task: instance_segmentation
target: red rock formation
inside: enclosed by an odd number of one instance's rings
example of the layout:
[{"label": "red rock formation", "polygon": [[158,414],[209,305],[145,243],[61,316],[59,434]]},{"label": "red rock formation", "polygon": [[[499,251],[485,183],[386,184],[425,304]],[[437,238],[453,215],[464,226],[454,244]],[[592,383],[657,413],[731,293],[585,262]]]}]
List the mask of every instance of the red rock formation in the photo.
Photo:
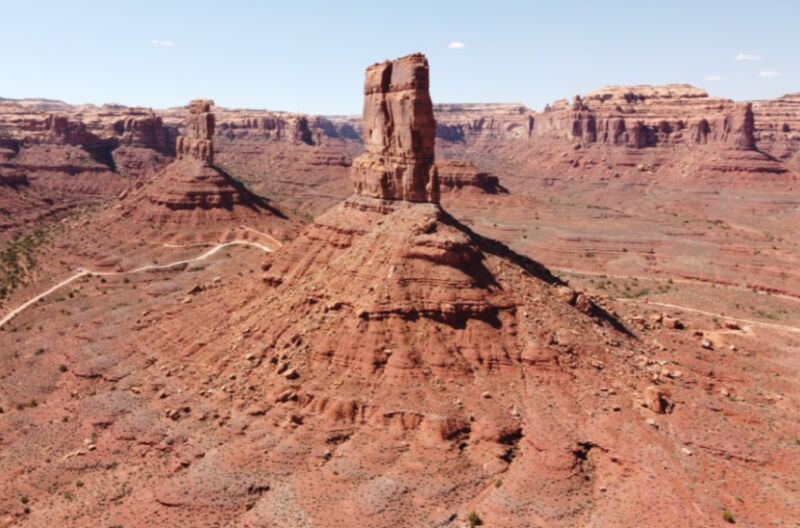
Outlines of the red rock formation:
[{"label": "red rock formation", "polygon": [[[608,87],[574,98],[572,103],[562,100],[547,106],[541,114],[529,111],[510,116],[507,109],[489,106],[478,112],[451,106],[441,113],[447,116],[448,128],[443,135],[451,140],[440,141],[439,149],[449,157],[467,157],[495,170],[551,178],[584,177],[590,174],[595,178],[619,177],[625,174],[636,175],[658,174],[661,181],[690,179],[704,185],[749,185],[766,179],[787,182],[795,178],[787,166],[758,151],[756,128],[758,121],[750,104],[711,97],[704,91],[687,85]],[[452,130],[470,129],[475,133],[452,135]],[[477,127],[474,123],[496,123],[491,127]]]},{"label": "red rock formation", "polygon": [[756,130],[755,134],[758,147],[776,158],[786,162],[794,170],[800,171],[800,94],[791,94],[772,100],[755,102],[753,106],[755,117]]},{"label": "red rock formation", "polygon": [[51,114],[44,120],[43,125],[47,133],[47,142],[53,143],[59,145],[66,145],[93,146],[100,142],[100,138],[89,132],[84,122],[72,120],[67,115],[61,115]]},{"label": "red rock formation", "polygon": [[428,92],[429,74],[427,59],[421,53],[390,61],[373,65],[367,69],[364,90],[364,124],[363,135],[366,153],[353,161],[353,179],[357,194],[385,199],[424,202],[439,202],[439,185],[434,163],[434,151],[435,125],[432,103]]},{"label": "red rock formation", "polygon": [[499,183],[499,178],[486,172],[480,171],[473,163],[460,160],[437,160],[436,167],[442,192],[448,192],[464,190],[474,190],[482,193],[495,194],[502,192],[507,192]]},{"label": "red rock formation", "polygon": [[435,104],[434,109],[437,126],[437,138],[443,141],[459,143],[470,142],[492,138],[529,138],[533,122],[530,109],[523,105],[515,104]]},{"label": "red rock formation", "polygon": [[265,199],[253,193],[223,170],[214,165],[214,145],[213,141],[215,117],[211,110],[212,101],[206,100],[194,100],[188,106],[188,114],[184,134],[179,137],[176,144],[177,159],[149,182],[128,197],[122,205],[122,224],[131,221],[144,230],[155,231],[159,237],[174,239],[194,239],[201,238],[214,240],[224,236],[232,229],[245,225],[255,228],[267,229],[285,224],[285,216]]},{"label": "red rock formation", "polygon": [[738,148],[753,149],[752,135],[753,117],[746,105],[740,105],[729,100],[709,97],[705,91],[686,85],[608,87],[588,93],[585,97],[576,96],[571,106],[563,101],[550,106],[541,114],[534,114],[532,132],[534,138],[560,139],[586,145],[596,143],[627,146],[639,149],[667,145],[682,145],[718,143],[731,144]]},{"label": "red rock formation", "polygon": [[176,148],[178,159],[191,158],[202,162],[207,165],[213,165],[213,139],[215,127],[215,117],[210,111],[213,101],[207,100],[194,100],[189,103],[189,116],[186,123],[184,134],[178,137]]},{"label": "red rock formation", "polygon": [[141,147],[150,148],[160,152],[168,152],[167,133],[161,117],[156,115],[151,109],[144,109],[132,108],[126,110],[124,114],[113,123],[113,130],[120,144]]}]

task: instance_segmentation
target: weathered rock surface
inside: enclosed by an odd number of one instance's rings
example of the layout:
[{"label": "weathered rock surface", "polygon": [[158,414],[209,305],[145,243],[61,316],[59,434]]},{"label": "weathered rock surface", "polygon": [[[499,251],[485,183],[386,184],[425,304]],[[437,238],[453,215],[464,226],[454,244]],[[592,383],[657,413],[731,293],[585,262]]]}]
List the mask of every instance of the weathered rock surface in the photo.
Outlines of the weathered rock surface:
[{"label": "weathered rock surface", "polygon": [[421,53],[373,65],[367,69],[364,90],[364,121],[363,136],[366,152],[354,160],[352,173],[356,192],[362,195],[385,199],[407,200],[417,202],[439,202],[439,184],[434,162],[435,123],[432,104],[429,93],[429,69],[427,60]]},{"label": "weathered rock surface", "polygon": [[473,163],[461,160],[438,160],[435,165],[437,171],[441,189],[442,192],[465,191],[476,191],[481,193],[494,194],[508,192],[500,184],[498,177],[485,172],[480,171]]},{"label": "weathered rock surface", "polygon": [[169,153],[171,149],[169,143],[168,132],[163,123],[162,118],[154,113],[151,109],[137,108],[129,108],[113,124],[113,130],[120,144],[148,148],[164,153]]},{"label": "weathered rock surface", "polygon": [[462,158],[479,161],[482,165],[537,177],[582,178],[590,174],[597,178],[629,176],[641,179],[653,174],[662,182],[695,180],[698,185],[751,186],[763,181],[790,182],[797,179],[791,166],[759,151],[758,117],[752,104],[711,97],[705,91],[686,85],[608,87],[575,97],[572,103],[562,100],[546,107],[543,112],[526,111],[523,107],[504,105],[450,105],[441,114],[447,116],[447,128],[440,127],[440,150],[449,157]]},{"label": "weathered rock surface", "polygon": [[434,109],[437,125],[436,136],[440,141],[461,143],[495,139],[529,138],[531,134],[533,123],[532,111],[527,107],[519,104],[435,104]]},{"label": "weathered rock surface", "polygon": [[754,102],[753,107],[756,118],[755,124],[756,128],[755,134],[758,146],[762,150],[783,161],[794,170],[800,171],[800,93],[786,95],[772,100]]},{"label": "weathered rock surface", "polygon": [[167,166],[161,173],[132,193],[121,203],[122,223],[131,222],[146,230],[155,230],[160,236],[175,239],[184,239],[204,234],[210,240],[218,239],[231,229],[245,225],[262,228],[265,220],[283,223],[286,217],[265,199],[253,193],[222,169],[214,164],[214,143],[215,117],[211,110],[213,102],[206,100],[194,100],[188,104],[187,122],[176,142],[177,159]]},{"label": "weathered rock surface", "polygon": [[[730,510],[742,526],[786,525],[798,518],[797,391],[796,332],[789,329],[779,338],[750,321],[739,330],[696,312],[675,310],[690,332],[648,325],[647,301],[651,298],[677,303],[682,280],[640,297],[637,288],[614,306],[622,315],[612,317],[587,295],[561,283],[542,266],[484,235],[525,229],[543,243],[525,250],[539,260],[553,239],[586,240],[622,261],[614,273],[626,273],[631,262],[666,266],[664,244],[675,231],[690,248],[691,265],[707,269],[720,260],[697,249],[714,237],[730,252],[728,260],[753,277],[771,273],[770,262],[794,258],[791,231],[775,231],[795,221],[796,202],[783,185],[777,207],[756,210],[764,194],[742,193],[749,212],[726,226],[710,220],[741,195],[679,193],[677,209],[653,200],[654,186],[625,181],[614,187],[598,171],[637,152],[666,152],[659,147],[592,145],[554,139],[556,158],[565,159],[550,176],[563,186],[517,173],[508,179],[533,196],[515,216],[504,206],[482,211],[473,231],[434,203],[356,195],[314,220],[300,236],[267,256],[264,283],[255,271],[263,253],[254,249],[225,250],[187,266],[110,277],[82,277],[20,314],[0,336],[0,438],[0,523],[27,528],[47,526],[308,526],[461,526],[472,511],[488,526],[539,527],[716,526]],[[84,218],[70,218],[64,237],[80,229],[131,242],[129,249],[98,264],[99,269],[135,269],[140,265],[195,257],[207,248],[165,246],[178,223],[204,235],[240,221],[214,223],[223,213],[213,183],[220,177],[203,149],[189,149],[171,168],[183,190],[173,195],[169,178],[158,178],[163,192],[145,183],[139,191],[165,202],[152,205],[155,235],[148,246],[123,215],[113,233]],[[700,311],[741,309],[752,322],[762,302],[781,302],[789,311],[769,313],[768,329],[790,324],[795,301],[754,294],[748,301],[729,296],[719,308],[702,305]],[[48,248],[44,286],[84,265],[59,237]],[[314,152],[335,156],[301,140],[257,140],[286,167]],[[732,151],[750,155],[737,138],[747,137],[747,118],[729,125],[724,149],[704,151],[727,159]],[[706,294],[707,303],[721,302],[735,290],[719,287]],[[745,241],[762,252],[764,261],[745,259]],[[571,174],[585,174],[587,185],[564,186]],[[692,331],[699,331],[716,346],[704,351]],[[610,237],[597,236],[596,225],[617,227]],[[488,141],[479,153],[503,153]],[[651,172],[644,164],[634,174],[645,179]],[[326,177],[309,171],[303,182]],[[630,335],[621,321],[636,322]]]},{"label": "weathered rock surface", "polygon": [[747,150],[754,149],[754,131],[752,110],[749,104],[709,97],[705,91],[686,85],[609,87],[591,92],[584,96],[576,96],[572,104],[560,101],[533,116],[532,137],[562,139],[583,144],[602,143],[627,146],[637,149],[662,146],[720,143]]},{"label": "weathered rock surface", "polygon": [[201,162],[207,165],[213,165],[213,139],[215,127],[215,119],[214,114],[210,112],[213,101],[207,100],[194,100],[189,103],[189,114],[183,134],[178,137],[176,144],[176,152],[179,160],[190,158]]}]

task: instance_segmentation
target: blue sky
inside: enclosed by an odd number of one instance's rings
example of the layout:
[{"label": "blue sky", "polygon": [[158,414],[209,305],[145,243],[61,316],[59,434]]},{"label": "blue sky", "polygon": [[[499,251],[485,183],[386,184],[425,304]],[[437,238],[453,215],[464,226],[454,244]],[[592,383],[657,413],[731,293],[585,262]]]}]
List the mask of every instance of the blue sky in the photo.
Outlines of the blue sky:
[{"label": "blue sky", "polygon": [[520,102],[537,109],[554,100],[612,84],[659,84],[684,81],[705,88],[712,94],[737,99],[769,98],[800,90],[800,0],[723,1],[709,0],[654,2],[618,0],[586,1],[381,1],[177,1],[3,0],[3,28],[0,32],[0,97],[48,97],[75,103],[114,102],[160,108],[181,105],[195,97],[211,97],[220,105],[327,114],[360,113],[363,69],[371,63],[417,51],[426,52],[431,64],[433,102]]}]

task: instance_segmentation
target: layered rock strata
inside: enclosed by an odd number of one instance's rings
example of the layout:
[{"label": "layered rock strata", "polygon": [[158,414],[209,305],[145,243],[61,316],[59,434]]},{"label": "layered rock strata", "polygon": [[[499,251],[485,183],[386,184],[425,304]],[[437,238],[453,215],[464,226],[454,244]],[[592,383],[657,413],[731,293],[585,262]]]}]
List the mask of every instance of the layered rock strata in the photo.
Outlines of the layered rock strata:
[{"label": "layered rock strata", "polygon": [[755,115],[755,135],[759,148],[765,152],[786,163],[794,170],[800,170],[800,92],[783,96],[772,100],[755,102],[753,106]]},{"label": "layered rock strata", "polygon": [[462,160],[437,160],[436,167],[442,192],[448,192],[465,190],[476,191],[482,193],[495,194],[507,192],[500,184],[499,178],[487,172],[481,171],[471,162]]},{"label": "layered rock strata", "polygon": [[364,90],[364,122],[363,135],[366,152],[354,160],[352,174],[356,192],[362,195],[391,200],[406,200],[414,202],[439,202],[439,184],[434,162],[435,123],[432,104],[429,93],[429,69],[427,60],[422,54],[414,54],[392,61],[372,65],[367,69]]},{"label": "layered rock strata", "polygon": [[179,160],[190,158],[209,166],[213,165],[213,139],[215,127],[215,121],[214,114],[210,112],[213,101],[207,100],[194,100],[189,103],[189,114],[183,135],[178,137],[176,145],[176,152]]},{"label": "layered rock strata", "polygon": [[212,102],[208,100],[196,100],[189,103],[184,134],[177,138],[176,147],[177,158],[149,182],[131,194],[123,204],[123,218],[128,218],[147,228],[164,229],[159,235],[171,238],[181,238],[202,230],[210,237],[217,238],[228,229],[246,224],[260,225],[264,219],[273,219],[280,222],[285,217],[265,199],[253,193],[222,169],[214,164],[214,143],[215,117],[211,110]]}]

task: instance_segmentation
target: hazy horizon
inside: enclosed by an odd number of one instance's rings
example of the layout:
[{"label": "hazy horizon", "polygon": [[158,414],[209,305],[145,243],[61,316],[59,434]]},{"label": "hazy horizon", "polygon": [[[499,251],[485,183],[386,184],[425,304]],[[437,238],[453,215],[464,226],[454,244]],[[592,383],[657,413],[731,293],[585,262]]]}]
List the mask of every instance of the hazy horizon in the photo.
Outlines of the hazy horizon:
[{"label": "hazy horizon", "polygon": [[73,104],[117,104],[161,109],[181,106],[194,97],[212,98],[219,106],[330,115],[360,114],[363,71],[369,64],[419,51],[427,55],[431,65],[431,93],[437,103],[519,103],[538,111],[553,101],[611,85],[687,83],[706,90],[710,95],[740,100],[770,99],[798,91],[798,67],[792,52],[800,48],[800,37],[792,25],[800,16],[800,4],[776,0],[762,2],[757,10],[746,10],[722,1],[644,6],[628,1],[615,2],[613,9],[578,0],[540,6],[516,2],[423,3],[415,0],[393,5],[361,2],[259,5],[231,2],[222,9],[208,0],[165,4],[149,1],[115,7],[114,13],[93,0],[65,4],[51,0],[37,0],[4,6],[11,24],[0,35],[0,45],[14,52],[6,55],[0,98],[51,98]]}]

